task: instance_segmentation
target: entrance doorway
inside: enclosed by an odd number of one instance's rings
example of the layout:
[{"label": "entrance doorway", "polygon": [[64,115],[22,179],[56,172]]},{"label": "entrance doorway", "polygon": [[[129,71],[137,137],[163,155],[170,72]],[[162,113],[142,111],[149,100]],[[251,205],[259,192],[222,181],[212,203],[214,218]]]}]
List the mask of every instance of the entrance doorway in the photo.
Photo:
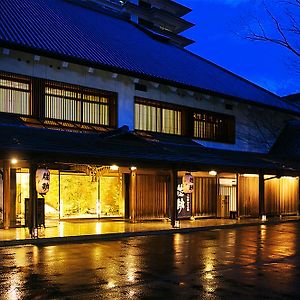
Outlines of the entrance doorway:
[{"label": "entrance doorway", "polygon": [[[82,173],[71,171],[50,170],[50,188],[48,193],[44,196],[45,204],[45,219],[77,219],[100,218],[124,218],[125,207],[124,192],[124,184],[123,175],[117,172],[108,173],[102,176],[97,180],[93,181],[92,177]],[[16,212],[18,223],[24,226],[25,222],[25,199],[29,197],[29,169],[18,169],[16,175]]]}]

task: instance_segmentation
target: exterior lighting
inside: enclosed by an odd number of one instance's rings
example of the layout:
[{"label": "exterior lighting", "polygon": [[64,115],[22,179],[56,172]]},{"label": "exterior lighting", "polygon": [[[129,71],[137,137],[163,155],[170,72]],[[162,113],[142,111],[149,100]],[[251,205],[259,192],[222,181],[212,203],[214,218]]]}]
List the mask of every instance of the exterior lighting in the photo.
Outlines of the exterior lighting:
[{"label": "exterior lighting", "polygon": [[217,172],[213,170],[211,170],[210,172],[209,170],[209,175],[214,176],[218,175],[217,174]]},{"label": "exterior lighting", "polygon": [[18,160],[14,158],[12,159],[11,160],[11,164],[15,164],[19,161]]},{"label": "exterior lighting", "polygon": [[119,169],[120,168],[116,165],[112,165],[111,167],[110,165],[110,170],[114,171],[118,171]]},{"label": "exterior lighting", "polygon": [[129,168],[131,169],[129,170],[133,171],[137,170],[137,167],[133,166]]},{"label": "exterior lighting", "polygon": [[242,176],[247,177],[259,177],[259,175],[257,174],[242,174]]}]

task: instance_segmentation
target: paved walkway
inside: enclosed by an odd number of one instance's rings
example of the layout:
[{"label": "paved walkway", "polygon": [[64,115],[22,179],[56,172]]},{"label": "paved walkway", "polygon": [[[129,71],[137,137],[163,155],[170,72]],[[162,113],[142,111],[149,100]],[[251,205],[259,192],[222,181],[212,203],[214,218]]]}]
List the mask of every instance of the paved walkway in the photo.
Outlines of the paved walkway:
[{"label": "paved walkway", "polygon": [[166,221],[158,221],[131,223],[124,221],[94,220],[70,220],[58,221],[56,220],[46,221],[46,227],[38,230],[38,239],[31,239],[28,228],[12,228],[8,230],[0,229],[0,246],[53,243],[58,243],[88,241],[110,239],[146,235],[151,235],[169,233],[197,231],[206,230],[217,229],[240,226],[286,222],[294,222],[300,220],[300,216],[292,216],[294,217],[273,218],[263,222],[258,219],[242,219],[238,220],[226,219],[198,219],[193,221],[187,220],[181,220],[179,228],[172,228],[170,222]]}]

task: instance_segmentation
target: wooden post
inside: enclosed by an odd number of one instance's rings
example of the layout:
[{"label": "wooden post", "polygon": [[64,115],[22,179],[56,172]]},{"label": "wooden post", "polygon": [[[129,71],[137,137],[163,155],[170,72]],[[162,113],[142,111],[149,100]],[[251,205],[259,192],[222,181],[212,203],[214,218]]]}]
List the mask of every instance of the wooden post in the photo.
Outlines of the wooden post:
[{"label": "wooden post", "polygon": [[299,217],[300,211],[300,178],[298,175],[298,209],[297,214]]},{"label": "wooden post", "polygon": [[237,172],[236,177],[236,217],[238,220],[240,215],[239,210],[239,175]]},{"label": "wooden post", "polygon": [[17,199],[16,186],[16,169],[12,168],[10,170],[10,188],[11,190],[10,195],[11,199],[10,210],[10,226],[15,227],[16,225],[16,203]]},{"label": "wooden post", "polygon": [[11,200],[10,185],[10,161],[8,160],[4,160],[3,180],[3,221],[4,229],[9,229],[10,225],[10,204]]},{"label": "wooden post", "polygon": [[261,218],[264,214],[265,216],[265,204],[264,189],[265,191],[264,182],[264,174],[260,173],[259,176],[259,214]]},{"label": "wooden post", "polygon": [[36,166],[32,166],[30,167],[29,186],[29,205],[30,215],[31,217],[29,223],[29,230],[31,234],[32,237],[35,237],[34,231],[37,230],[37,201],[38,195],[37,197],[36,184],[36,170],[37,170]]},{"label": "wooden post", "polygon": [[130,182],[130,203],[129,207],[130,211],[129,216],[130,214],[130,222],[134,223],[136,219],[136,206],[137,188],[137,176],[136,171],[131,171]]},{"label": "wooden post", "polygon": [[175,227],[176,218],[177,204],[177,170],[173,169],[172,169],[170,173],[170,177],[169,194],[169,203],[170,207],[171,223],[172,227]]}]

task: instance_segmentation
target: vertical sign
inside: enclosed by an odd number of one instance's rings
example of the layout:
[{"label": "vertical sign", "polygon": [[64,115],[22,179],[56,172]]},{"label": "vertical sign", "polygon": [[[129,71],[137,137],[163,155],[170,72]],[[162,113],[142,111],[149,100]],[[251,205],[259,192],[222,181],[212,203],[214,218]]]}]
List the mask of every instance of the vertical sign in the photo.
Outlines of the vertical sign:
[{"label": "vertical sign", "polygon": [[180,178],[178,178],[177,193],[177,208],[176,213],[177,211],[177,219],[190,218],[191,216],[191,208],[192,194],[190,193],[184,193],[183,188],[182,179]]}]

